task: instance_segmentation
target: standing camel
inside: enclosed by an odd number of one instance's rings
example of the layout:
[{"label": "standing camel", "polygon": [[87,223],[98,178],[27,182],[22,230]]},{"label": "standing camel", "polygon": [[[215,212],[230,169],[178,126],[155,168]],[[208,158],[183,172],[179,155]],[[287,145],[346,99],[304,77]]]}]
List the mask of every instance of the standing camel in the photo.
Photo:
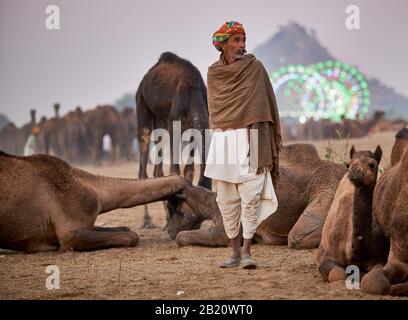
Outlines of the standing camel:
[{"label": "standing camel", "polygon": [[87,141],[90,152],[91,159],[94,164],[98,163],[103,156],[103,136],[108,134],[112,142],[112,151],[111,158],[114,162],[119,157],[121,145],[127,136],[127,128],[119,112],[113,106],[107,105],[102,106],[98,106],[94,109],[84,112],[82,116],[83,122],[85,124]]},{"label": "standing camel", "polygon": [[48,155],[40,154],[27,157],[13,156],[0,151],[0,248],[30,252],[59,250],[64,251],[68,250],[83,251],[122,246],[135,246],[138,242],[139,238],[137,234],[124,227],[107,228],[94,226],[96,218],[100,214],[119,208],[126,208],[161,200],[183,189],[186,183],[183,177],[175,176],[144,180],[112,178],[94,175],[82,170],[73,167],[61,159]]},{"label": "standing camel", "polygon": [[[146,178],[150,139],[151,134],[154,129],[166,129],[170,136],[170,175],[180,174],[179,162],[179,150],[181,142],[173,134],[173,124],[177,121],[181,121],[181,133],[188,129],[198,129],[203,140],[197,142],[201,145],[200,155],[201,159],[200,176],[198,185],[211,189],[211,179],[204,176],[205,162],[205,129],[209,129],[209,120],[207,104],[207,94],[205,85],[199,70],[191,63],[169,52],[164,52],[159,60],[147,73],[142,80],[136,92],[136,111],[140,157],[139,178]],[[184,169],[184,175],[188,181],[193,181],[194,173],[194,163],[187,163]],[[154,177],[163,176],[163,162],[154,164]],[[145,219],[143,227],[153,227],[147,208],[145,206]],[[158,151],[158,157],[163,157],[163,149]],[[189,154],[194,159],[194,149]],[[161,145],[166,141],[160,140]]]}]

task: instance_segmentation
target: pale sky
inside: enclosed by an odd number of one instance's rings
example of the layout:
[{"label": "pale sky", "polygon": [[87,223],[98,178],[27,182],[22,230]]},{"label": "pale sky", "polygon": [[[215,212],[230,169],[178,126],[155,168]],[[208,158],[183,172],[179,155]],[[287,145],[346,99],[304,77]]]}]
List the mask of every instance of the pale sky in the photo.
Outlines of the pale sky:
[{"label": "pale sky", "polygon": [[[61,115],[79,105],[84,109],[90,109],[99,104],[112,103],[128,91],[135,92],[142,77],[164,51],[171,51],[189,60],[198,67],[205,80],[208,66],[219,57],[211,43],[211,35],[226,20],[237,20],[245,25],[248,53],[272,37],[281,25],[294,20],[308,29],[315,28],[317,37],[335,58],[357,66],[367,77],[375,77],[408,97],[408,83],[406,76],[408,69],[408,20],[406,16],[408,9],[408,0],[283,0],[279,1],[271,0],[200,1],[196,0],[0,0],[0,112],[5,114],[19,126],[29,121],[29,109],[37,108],[37,120],[43,115],[53,116],[52,106],[53,102],[61,102]],[[345,26],[346,8],[350,3],[360,7],[360,30],[349,31]],[[49,31],[45,25],[46,17],[45,8],[52,3],[60,8],[60,30]]]}]

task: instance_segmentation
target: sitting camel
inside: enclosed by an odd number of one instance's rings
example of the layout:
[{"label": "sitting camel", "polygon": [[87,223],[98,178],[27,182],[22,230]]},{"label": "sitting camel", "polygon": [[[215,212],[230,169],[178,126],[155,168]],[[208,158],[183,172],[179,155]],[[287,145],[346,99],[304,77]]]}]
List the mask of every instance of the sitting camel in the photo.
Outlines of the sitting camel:
[{"label": "sitting camel", "polygon": [[48,155],[35,155],[28,157],[12,156],[0,151],[0,248],[30,252],[59,250],[63,251],[70,250],[91,250],[121,246],[135,246],[138,242],[139,238],[137,234],[126,227],[105,228],[93,226],[98,215],[119,208],[127,208],[165,199],[170,195],[183,189],[186,183],[183,177],[175,176],[144,180],[113,178],[94,175],[82,170],[73,167],[61,159]]},{"label": "sitting camel", "polygon": [[[321,160],[315,147],[309,144],[294,144],[283,147],[280,159],[280,179],[277,184],[276,192],[278,200],[278,210],[259,225],[254,237],[256,241],[267,244],[276,245],[289,244],[293,248],[316,248],[319,244],[324,220],[332,201],[338,184],[346,171],[345,166],[327,161]],[[229,243],[225,233],[222,218],[215,199],[217,194],[201,187],[186,186],[181,194],[177,194],[169,198],[169,211],[171,215],[168,225],[168,231],[171,237],[176,239],[178,245],[190,245],[195,244],[207,246],[225,246]],[[203,227],[197,230],[190,230],[199,228],[202,222],[211,218],[215,224],[210,227]]]},{"label": "sitting camel", "polygon": [[380,177],[374,192],[373,207],[373,216],[378,222],[381,232],[390,244],[389,251],[386,252],[385,257],[386,262],[385,266],[379,265],[367,274],[362,280],[361,286],[363,290],[372,294],[391,295],[401,295],[408,296],[408,185],[408,128],[403,128],[396,135],[396,141],[393,147],[391,155],[390,165],[382,176]]},{"label": "sitting camel", "polygon": [[377,179],[378,167],[382,154],[381,146],[377,146],[375,152],[365,151],[355,151],[354,145],[350,151],[350,160],[348,164],[348,171],[340,182],[325,222],[322,233],[322,237],[317,254],[317,258],[319,265],[319,270],[324,280],[329,282],[346,279],[346,266],[355,265],[359,267],[360,271],[365,272],[375,265],[383,255],[384,247],[378,232],[378,228],[372,228],[373,223],[372,214],[372,200]]}]

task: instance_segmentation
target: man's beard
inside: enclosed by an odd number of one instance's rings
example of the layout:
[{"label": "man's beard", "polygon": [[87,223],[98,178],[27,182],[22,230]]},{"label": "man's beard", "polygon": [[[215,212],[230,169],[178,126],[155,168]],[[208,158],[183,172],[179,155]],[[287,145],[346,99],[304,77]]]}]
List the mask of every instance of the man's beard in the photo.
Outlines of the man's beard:
[{"label": "man's beard", "polygon": [[234,57],[236,59],[242,59],[247,51],[245,50],[247,49],[242,48],[244,49],[238,49],[235,54]]}]

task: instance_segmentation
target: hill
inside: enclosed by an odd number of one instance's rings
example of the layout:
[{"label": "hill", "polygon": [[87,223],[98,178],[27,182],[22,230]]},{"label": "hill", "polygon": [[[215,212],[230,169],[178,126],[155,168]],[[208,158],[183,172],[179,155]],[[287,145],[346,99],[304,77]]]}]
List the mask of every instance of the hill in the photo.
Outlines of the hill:
[{"label": "hill", "polygon": [[[296,23],[289,23],[288,25],[280,27],[279,31],[270,39],[265,43],[257,47],[254,52],[257,58],[263,62],[269,74],[281,67],[290,64],[300,64],[307,65],[337,59],[320,42],[317,38],[314,30],[307,30],[302,26]],[[392,88],[384,84],[378,79],[373,78],[371,79],[365,76],[368,86],[370,94],[370,109],[368,116],[372,115],[377,110],[382,110],[386,112],[386,115],[389,119],[402,118],[408,119],[408,98],[398,93]],[[353,61],[343,61],[346,63],[353,65]]]}]

